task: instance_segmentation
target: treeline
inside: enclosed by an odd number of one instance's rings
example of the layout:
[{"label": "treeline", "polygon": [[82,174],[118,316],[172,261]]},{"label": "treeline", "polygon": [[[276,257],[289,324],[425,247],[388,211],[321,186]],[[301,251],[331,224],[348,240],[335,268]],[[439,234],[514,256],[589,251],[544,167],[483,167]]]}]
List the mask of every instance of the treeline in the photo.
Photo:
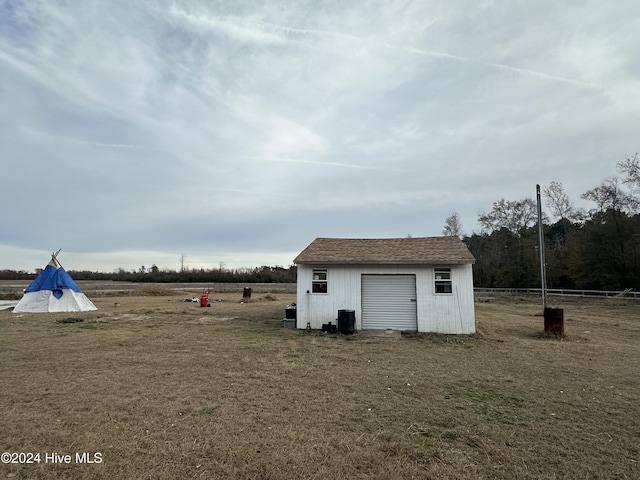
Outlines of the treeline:
[{"label": "treeline", "polygon": [[[583,223],[575,223],[562,220],[550,225],[545,225],[545,251],[547,288],[555,288],[609,290],[640,289],[640,215],[630,215],[614,210],[596,213],[593,218]],[[479,287],[527,288],[540,286],[540,268],[538,246],[538,225],[513,233],[504,227],[489,234],[474,234],[463,239],[476,259],[474,267],[474,285]]]},{"label": "treeline", "polygon": [[[68,274],[75,280],[103,280],[141,282],[160,283],[188,282],[213,283],[296,283],[296,266],[291,266],[287,268],[279,266],[263,266],[250,269],[186,269],[179,271],[160,269],[154,265],[148,269],[142,266],[137,271],[128,271],[121,269],[112,273],[68,270]],[[0,272],[0,280],[32,280],[37,274],[4,270]]]},{"label": "treeline", "polygon": [[[543,217],[547,288],[597,289],[608,290],[640,289],[640,160],[637,154],[617,164],[621,176],[608,177],[598,186],[582,194],[580,198],[595,203],[594,208],[587,211],[575,207],[559,182],[553,182],[543,190],[543,203],[546,207]],[[474,266],[474,285],[480,287],[528,288],[541,286],[538,243],[537,203],[531,199],[512,201],[502,199],[494,203],[491,212],[480,214],[478,220],[483,229],[481,233],[461,237],[477,260]],[[452,214],[445,222],[444,234],[460,234],[460,226],[456,214]]]}]

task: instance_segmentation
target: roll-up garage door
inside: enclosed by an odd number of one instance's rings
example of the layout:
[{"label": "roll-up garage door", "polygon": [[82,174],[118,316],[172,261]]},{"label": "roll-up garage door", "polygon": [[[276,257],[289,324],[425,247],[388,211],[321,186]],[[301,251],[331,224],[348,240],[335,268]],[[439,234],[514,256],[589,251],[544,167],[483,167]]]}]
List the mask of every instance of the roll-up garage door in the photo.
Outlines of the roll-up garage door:
[{"label": "roll-up garage door", "polygon": [[415,275],[362,275],[362,329],[392,329],[410,331],[417,331],[416,282]]}]

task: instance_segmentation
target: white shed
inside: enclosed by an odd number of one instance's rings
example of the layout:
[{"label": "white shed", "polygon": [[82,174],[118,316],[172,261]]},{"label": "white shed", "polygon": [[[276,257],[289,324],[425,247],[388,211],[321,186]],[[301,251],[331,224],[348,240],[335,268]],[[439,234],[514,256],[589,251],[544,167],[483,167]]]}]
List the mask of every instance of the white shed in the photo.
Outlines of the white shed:
[{"label": "white shed", "polygon": [[297,266],[297,328],[319,329],[330,322],[337,326],[338,311],[348,311],[351,318],[355,317],[355,330],[384,329],[452,334],[475,334],[475,319],[472,265],[476,260],[458,236],[439,237],[376,239],[355,239],[317,238],[294,259]]}]

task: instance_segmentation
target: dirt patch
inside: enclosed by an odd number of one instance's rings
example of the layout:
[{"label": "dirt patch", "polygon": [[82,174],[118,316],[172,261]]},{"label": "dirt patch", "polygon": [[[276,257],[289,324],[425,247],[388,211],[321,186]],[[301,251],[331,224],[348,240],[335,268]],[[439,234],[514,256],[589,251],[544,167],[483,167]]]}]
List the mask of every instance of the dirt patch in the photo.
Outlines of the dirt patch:
[{"label": "dirt patch", "polygon": [[227,322],[229,321],[236,320],[238,317],[211,316],[205,316],[207,317],[202,317],[192,320],[187,321],[186,323],[204,325],[211,325],[223,322]]}]

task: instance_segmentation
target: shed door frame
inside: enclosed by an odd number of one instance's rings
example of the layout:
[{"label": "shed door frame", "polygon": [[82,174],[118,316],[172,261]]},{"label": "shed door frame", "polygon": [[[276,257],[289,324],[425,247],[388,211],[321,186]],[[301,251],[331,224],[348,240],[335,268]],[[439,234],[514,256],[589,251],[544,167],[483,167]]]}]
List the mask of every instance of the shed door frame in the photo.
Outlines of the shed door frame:
[{"label": "shed door frame", "polygon": [[362,329],[390,329],[408,331],[418,331],[417,315],[416,274],[361,274],[361,321]]}]

